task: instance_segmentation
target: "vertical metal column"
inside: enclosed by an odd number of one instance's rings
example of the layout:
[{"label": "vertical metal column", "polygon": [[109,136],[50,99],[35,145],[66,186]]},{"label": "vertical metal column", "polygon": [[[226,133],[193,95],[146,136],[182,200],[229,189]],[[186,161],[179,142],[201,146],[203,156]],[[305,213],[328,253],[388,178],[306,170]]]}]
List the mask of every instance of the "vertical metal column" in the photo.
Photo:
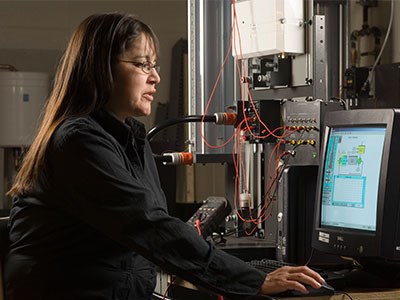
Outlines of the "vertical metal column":
[{"label": "vertical metal column", "polygon": [[328,101],[327,81],[328,83],[327,72],[327,57],[325,35],[325,16],[321,15],[315,15],[313,19],[314,39],[314,46],[313,53],[314,51],[313,70],[314,77],[313,88],[314,88],[313,95],[314,99],[317,100]]},{"label": "vertical metal column", "polygon": [[[189,59],[189,114],[195,114],[200,115],[204,113],[209,99],[212,95],[212,102],[206,114],[212,114],[216,112],[224,112],[226,108],[234,103],[234,90],[233,86],[234,80],[233,76],[234,70],[233,58],[230,53],[218,84],[215,88],[213,96],[212,93],[213,89],[230,44],[231,16],[231,1],[189,0],[188,7]],[[227,147],[220,149],[215,149],[207,147],[200,134],[200,123],[194,123],[190,125],[189,133],[189,137],[192,144],[190,150],[196,154],[210,154],[231,153],[231,147]],[[203,133],[208,142],[213,145],[220,145],[230,137],[233,131],[232,128],[224,126],[216,126],[213,124],[204,124]]]},{"label": "vertical metal column", "polygon": [[[200,38],[203,34],[199,25],[202,18],[202,1],[192,0],[188,0],[188,41],[189,39],[188,48],[188,64],[189,68],[188,77],[188,111],[189,115],[195,115],[199,109],[197,101],[203,103],[203,90],[201,77],[203,69],[201,67],[200,60],[202,47]],[[189,152],[195,152],[200,146],[196,146],[196,128],[195,124],[190,124],[188,127],[188,137],[191,142],[189,146]]]}]

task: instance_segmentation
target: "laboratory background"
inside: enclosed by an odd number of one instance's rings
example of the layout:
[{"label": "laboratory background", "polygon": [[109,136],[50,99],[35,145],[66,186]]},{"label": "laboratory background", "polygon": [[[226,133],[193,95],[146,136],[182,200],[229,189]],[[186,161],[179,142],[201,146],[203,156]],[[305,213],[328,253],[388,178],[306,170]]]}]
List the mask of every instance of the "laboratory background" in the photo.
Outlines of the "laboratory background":
[{"label": "laboratory background", "polygon": [[[40,120],[43,107],[52,84],[56,68],[72,32],[85,17],[97,12],[118,11],[134,14],[154,29],[160,41],[161,53],[158,63],[161,67],[161,82],[158,86],[151,116],[139,118],[146,126],[171,214],[196,226],[196,220],[204,217],[201,234],[223,249],[257,266],[266,258],[286,263],[303,264],[312,259],[315,265],[348,267],[342,256],[358,257],[367,264],[392,261],[397,274],[400,266],[400,205],[392,201],[400,195],[392,168],[400,169],[400,161],[393,156],[397,146],[394,132],[400,131],[398,119],[400,103],[400,0],[219,0],[35,1],[0,1],[0,210],[6,215],[12,200],[6,195]],[[360,210],[375,200],[375,208],[362,215],[356,224],[341,221],[336,215],[347,216],[344,207]],[[161,271],[157,290],[162,296],[168,285],[168,275]],[[393,222],[393,234],[384,235],[387,224],[383,221],[388,210],[396,212],[386,220]],[[357,246],[340,241],[343,231],[354,241],[363,241]],[[363,140],[353,146],[342,146],[341,141],[350,138]],[[382,127],[387,129],[378,139],[369,138]],[[342,288],[347,279],[335,277],[332,281]],[[378,174],[375,187],[368,187],[373,172]],[[347,199],[346,192],[355,192],[355,199]],[[370,244],[376,242],[380,245],[369,251]],[[382,141],[381,149],[375,143],[380,137]],[[400,278],[391,287],[399,287]],[[382,243],[383,235],[388,244]],[[376,199],[368,198],[374,193]]]}]

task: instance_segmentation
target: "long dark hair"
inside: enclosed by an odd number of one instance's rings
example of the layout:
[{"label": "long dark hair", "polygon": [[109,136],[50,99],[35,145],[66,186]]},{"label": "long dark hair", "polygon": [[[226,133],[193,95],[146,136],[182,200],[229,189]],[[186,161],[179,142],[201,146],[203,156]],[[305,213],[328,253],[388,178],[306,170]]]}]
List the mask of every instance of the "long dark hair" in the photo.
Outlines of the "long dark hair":
[{"label": "long dark hair", "polygon": [[94,14],[85,19],[78,27],[73,34],[58,67],[55,78],[54,86],[46,104],[42,122],[17,174],[14,184],[7,195],[23,194],[29,191],[38,180],[40,172],[45,171],[44,164],[46,150],[51,137],[58,125],[68,118],[85,115],[105,106],[110,97],[113,85],[112,67],[117,57],[129,48],[141,34],[145,35],[153,45],[155,53],[159,54],[159,45],[157,37],[151,28],[131,15],[116,13]]}]

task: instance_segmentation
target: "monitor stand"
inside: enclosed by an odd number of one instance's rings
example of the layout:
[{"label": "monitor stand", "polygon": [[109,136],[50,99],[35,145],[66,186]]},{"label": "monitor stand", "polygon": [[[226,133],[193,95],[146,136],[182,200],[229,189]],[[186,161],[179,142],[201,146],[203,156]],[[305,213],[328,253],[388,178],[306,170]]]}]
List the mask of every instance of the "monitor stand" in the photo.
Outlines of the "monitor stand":
[{"label": "monitor stand", "polygon": [[396,263],[383,262],[381,261],[363,260],[365,261],[358,261],[361,263],[361,267],[355,267],[354,269],[350,270],[344,275],[346,287],[378,288],[400,288],[400,264]]}]

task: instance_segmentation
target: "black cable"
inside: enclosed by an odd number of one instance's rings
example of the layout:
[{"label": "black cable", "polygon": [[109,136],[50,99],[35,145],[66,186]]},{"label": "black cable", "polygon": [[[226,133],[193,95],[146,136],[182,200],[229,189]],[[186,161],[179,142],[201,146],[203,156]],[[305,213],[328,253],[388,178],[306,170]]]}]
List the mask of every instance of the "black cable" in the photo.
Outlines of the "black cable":
[{"label": "black cable", "polygon": [[200,115],[187,115],[189,116],[185,116],[177,118],[169,119],[162,123],[156,125],[148,131],[147,135],[147,139],[150,141],[158,132],[168,127],[178,124],[182,123],[199,122],[215,122],[216,120],[216,116],[214,115],[208,115],[204,116]]},{"label": "black cable", "polygon": [[172,156],[167,155],[163,155],[155,154],[153,152],[153,155],[157,162],[168,163],[172,163],[173,161]]},{"label": "black cable", "polygon": [[307,267],[309,265],[311,261],[314,254],[315,247],[314,249],[312,246],[310,256],[309,257],[305,264]]},{"label": "black cable", "polygon": [[[280,166],[279,167],[277,176],[275,176],[268,189],[264,196],[264,198],[268,198],[270,200],[269,203],[265,209],[267,209],[272,201],[273,201],[274,196],[272,196],[276,193],[276,189],[270,197],[272,187],[276,182],[280,180],[287,165],[290,158],[291,157],[296,155],[295,149],[301,144],[296,144],[293,148],[286,151],[282,154],[281,158],[283,161],[282,165]],[[260,209],[264,204],[265,203],[262,203],[258,204],[257,209]],[[302,135],[304,132],[303,130]]]},{"label": "black cable", "polygon": [[335,295],[343,295],[347,296],[350,300],[354,300],[350,294],[346,292],[342,291],[335,291]]}]

